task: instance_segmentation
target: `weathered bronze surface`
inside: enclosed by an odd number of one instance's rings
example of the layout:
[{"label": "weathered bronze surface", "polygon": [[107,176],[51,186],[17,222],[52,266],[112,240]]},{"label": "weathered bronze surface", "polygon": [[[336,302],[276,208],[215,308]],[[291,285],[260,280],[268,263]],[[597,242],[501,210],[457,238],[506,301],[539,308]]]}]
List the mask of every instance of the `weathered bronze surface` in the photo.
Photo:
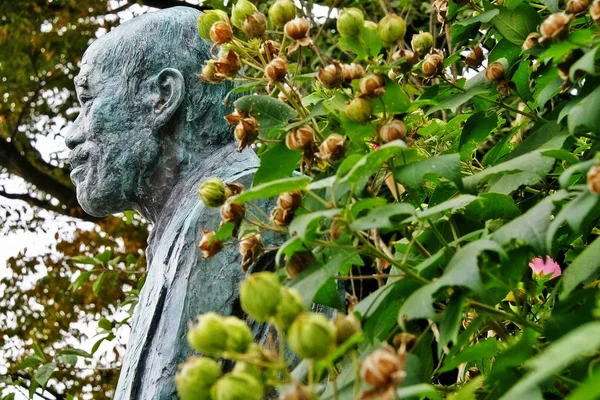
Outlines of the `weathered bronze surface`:
[{"label": "weathered bronze surface", "polygon": [[237,298],[239,282],[243,276],[236,248],[229,246],[213,258],[203,260],[197,246],[203,229],[214,229],[220,221],[217,209],[206,208],[198,199],[197,188],[206,177],[217,176],[227,182],[240,181],[248,187],[257,162],[255,154],[249,150],[238,154],[230,139],[232,135],[222,116],[228,111],[220,105],[229,88],[225,85],[206,85],[197,78],[204,60],[209,57],[210,45],[198,38],[196,24],[198,12],[191,8],[178,7],[144,15],[123,24],[93,43],[84,55],[80,72],[75,81],[82,108],[66,141],[71,151],[72,179],[76,185],[79,202],[88,213],[98,217],[134,208],[153,223],[148,249],[148,276],[134,314],[132,331],[115,398],[119,400],[177,398],[173,380],[177,367],[191,352],[185,338],[188,324],[201,312],[214,311],[224,315],[240,314]]}]

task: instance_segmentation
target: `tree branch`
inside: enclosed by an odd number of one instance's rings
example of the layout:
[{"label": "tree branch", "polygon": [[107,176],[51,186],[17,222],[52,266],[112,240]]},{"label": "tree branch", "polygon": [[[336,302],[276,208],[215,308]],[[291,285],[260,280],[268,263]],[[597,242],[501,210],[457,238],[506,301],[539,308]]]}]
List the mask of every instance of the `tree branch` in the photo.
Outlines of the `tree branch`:
[{"label": "tree branch", "polygon": [[54,205],[49,201],[36,198],[27,194],[15,193],[8,193],[0,189],[0,196],[8,199],[24,201],[31,206],[42,208],[51,211],[62,214],[64,213],[64,210],[59,206]]},{"label": "tree branch", "polygon": [[184,6],[194,8],[201,11],[206,10],[210,8],[209,6],[191,4],[184,1],[174,0],[139,0],[139,2],[146,6],[151,7],[162,9],[169,8],[177,6]]}]

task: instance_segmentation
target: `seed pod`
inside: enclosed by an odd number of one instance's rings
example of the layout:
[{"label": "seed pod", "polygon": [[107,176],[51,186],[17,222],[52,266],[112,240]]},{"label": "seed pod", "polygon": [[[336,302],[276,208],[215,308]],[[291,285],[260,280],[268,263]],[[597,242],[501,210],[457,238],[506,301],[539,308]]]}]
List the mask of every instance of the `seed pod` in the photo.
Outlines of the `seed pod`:
[{"label": "seed pod", "polygon": [[413,35],[411,42],[411,47],[413,51],[420,55],[426,54],[434,45],[434,40],[432,34],[429,32],[422,32],[422,31],[417,34]]},{"label": "seed pod", "polygon": [[377,387],[382,387],[390,385],[397,385],[403,380],[406,375],[404,368],[406,363],[404,357],[400,357],[391,347],[386,345],[370,354],[365,360],[361,367],[361,378],[366,382]]},{"label": "seed pod", "polygon": [[346,104],[345,112],[347,117],[353,121],[357,123],[363,123],[369,121],[371,117],[373,110],[370,101],[365,99],[361,97],[357,97]]},{"label": "seed pod", "polygon": [[248,15],[242,25],[241,29],[244,33],[250,39],[259,38],[263,37],[267,27],[267,19],[265,15],[259,11],[255,11],[252,15]]},{"label": "seed pod", "polygon": [[470,67],[475,68],[479,67],[482,63],[484,59],[484,55],[483,51],[480,46],[475,46],[467,56],[465,59],[465,64]]},{"label": "seed pod", "polygon": [[432,6],[437,12],[437,18],[440,23],[445,24],[446,20],[446,17],[448,9],[448,0],[436,0],[432,5]]},{"label": "seed pod", "polygon": [[281,46],[278,42],[271,40],[265,40],[261,45],[259,51],[263,59],[269,62],[273,59],[278,56]]},{"label": "seed pod", "polygon": [[494,81],[497,82],[503,79],[504,77],[505,70],[504,66],[501,62],[497,61],[495,61],[486,68],[485,73],[485,78],[490,81]]},{"label": "seed pod", "polygon": [[310,359],[320,359],[328,355],[335,348],[335,333],[327,318],[321,314],[307,312],[298,315],[290,327],[287,334],[289,347],[298,355],[303,358]]},{"label": "seed pod", "polygon": [[292,254],[286,261],[285,269],[289,278],[294,278],[307,268],[314,264],[317,261],[313,254],[309,251],[300,251]]},{"label": "seed pod", "polygon": [[400,65],[402,65],[402,70],[406,72],[411,70],[413,66],[417,64],[420,60],[419,54],[407,49],[402,49],[392,54],[392,60],[397,61],[404,58],[404,62]]},{"label": "seed pod", "polygon": [[465,378],[466,378],[466,381],[472,380],[474,378],[480,375],[481,375],[481,373],[478,368],[474,367],[472,367],[467,370]]},{"label": "seed pod", "polygon": [[433,77],[443,71],[443,66],[444,58],[441,51],[434,49],[431,53],[427,54],[422,65],[422,71],[426,77]]},{"label": "seed pod", "polygon": [[246,118],[242,118],[236,127],[234,132],[235,136],[238,141],[238,151],[240,151],[254,142],[258,136],[259,132],[259,124],[256,118],[250,115],[250,116]]},{"label": "seed pod", "polygon": [[540,26],[540,31],[543,40],[558,38],[564,36],[567,32],[568,25],[571,19],[567,14],[563,13],[556,13],[551,15],[544,20]]},{"label": "seed pod", "polygon": [[299,383],[295,382],[290,389],[284,393],[280,395],[279,400],[316,400],[317,398],[310,390],[310,388],[301,386]]},{"label": "seed pod", "polygon": [[328,65],[324,68],[319,68],[317,78],[322,83],[324,87],[331,89],[332,88],[338,87],[342,84],[344,77],[343,69],[339,62],[335,61]]},{"label": "seed pod", "polygon": [[222,250],[223,246],[222,242],[218,240],[212,240],[215,234],[215,231],[203,231],[203,235],[201,240],[199,244],[199,249],[201,250],[204,259],[208,258],[213,256]]},{"label": "seed pod", "polygon": [[247,16],[254,14],[257,9],[250,1],[246,0],[238,0],[236,4],[233,5],[231,15],[231,21],[234,26],[240,29],[242,28],[242,24],[246,21]]},{"label": "seed pod", "polygon": [[242,268],[244,272],[247,272],[250,266],[257,261],[260,256],[264,252],[264,248],[262,242],[261,235],[257,233],[250,233],[242,238],[242,239],[239,243],[239,250],[242,257]]},{"label": "seed pod", "polygon": [[349,84],[353,80],[362,78],[364,74],[364,68],[359,64],[351,63],[353,64],[342,64],[343,76],[345,82]]},{"label": "seed pod", "polygon": [[198,28],[199,36],[203,39],[208,40],[212,40],[210,35],[210,31],[214,23],[221,21],[228,21],[227,13],[221,10],[207,10],[200,15],[198,19]]},{"label": "seed pod", "polygon": [[219,83],[223,81],[225,77],[217,73],[216,64],[218,60],[207,60],[206,64],[202,68],[202,73],[198,76],[203,82],[208,83]]},{"label": "seed pod", "polygon": [[392,141],[400,139],[405,140],[407,131],[405,124],[401,120],[395,119],[388,122],[381,126],[379,130],[379,135],[384,143],[388,143]]},{"label": "seed pod", "polygon": [[234,112],[224,117],[229,125],[237,125],[242,120],[240,119],[247,118],[249,113],[240,111],[237,107],[235,107]]},{"label": "seed pod", "polygon": [[350,315],[336,314],[331,323],[335,330],[336,334],[336,344],[340,345],[361,330],[361,326],[360,322],[353,313],[349,314]]},{"label": "seed pod", "polygon": [[285,140],[286,146],[291,150],[301,150],[307,147],[314,139],[314,130],[307,125],[304,125],[288,133]]},{"label": "seed pod", "polygon": [[238,372],[231,372],[218,379],[212,387],[210,393],[210,398],[214,400],[262,400],[264,393],[264,386],[257,378],[249,374]]},{"label": "seed pod", "polygon": [[210,34],[210,38],[215,44],[220,45],[228,42],[232,39],[233,35],[233,31],[231,26],[228,21],[216,21],[212,26],[209,33]]},{"label": "seed pod", "polygon": [[220,57],[215,64],[216,69],[218,74],[222,75],[226,77],[232,77],[236,75],[240,70],[242,68],[242,64],[240,59],[236,52],[232,50],[227,50],[226,55]]},{"label": "seed pod", "polygon": [[281,301],[277,310],[277,315],[273,318],[278,326],[286,332],[298,315],[305,311],[303,299],[299,291],[292,288],[281,287]]},{"label": "seed pod", "polygon": [[226,200],[225,193],[225,186],[221,179],[214,177],[206,180],[200,185],[199,190],[199,194],[200,198],[206,206],[211,207],[218,207],[222,205]]},{"label": "seed pod", "polygon": [[294,40],[299,40],[307,37],[310,27],[309,23],[306,19],[302,18],[296,18],[292,20],[287,22],[284,27],[284,34]]},{"label": "seed pod", "polygon": [[330,160],[335,159],[342,155],[344,148],[344,138],[340,135],[335,133],[330,135],[323,141],[319,147],[319,152],[315,155],[322,160]]},{"label": "seed pod", "polygon": [[265,75],[271,82],[275,82],[280,81],[284,79],[287,73],[288,69],[286,60],[280,57],[276,57],[265,67]]},{"label": "seed pod", "polygon": [[277,205],[281,208],[285,210],[289,210],[294,211],[301,205],[302,201],[302,195],[300,191],[293,191],[291,192],[287,192],[280,194],[277,200]]},{"label": "seed pod", "polygon": [[228,351],[242,354],[247,352],[254,339],[252,332],[245,321],[233,316],[223,318],[223,322],[227,331],[226,350]]},{"label": "seed pod", "polygon": [[378,24],[377,32],[379,37],[382,42],[388,46],[394,45],[400,40],[404,38],[406,31],[406,24],[403,18],[393,13],[386,15]]},{"label": "seed pod", "polygon": [[229,223],[229,222],[233,223],[237,226],[241,222],[244,217],[245,213],[245,205],[241,204],[231,201],[231,199],[227,199],[227,200],[222,206],[220,210],[220,214],[222,219],[224,223]]},{"label": "seed pod", "polygon": [[382,96],[385,92],[385,88],[386,82],[385,77],[381,74],[370,74],[362,79],[359,84],[359,92],[358,96],[368,98],[370,99]]},{"label": "seed pod", "polygon": [[417,338],[416,336],[410,333],[406,332],[402,332],[394,336],[393,341],[394,347],[402,352],[409,352],[413,347],[416,344]]},{"label": "seed pod", "polygon": [[365,21],[363,12],[357,8],[343,8],[339,13],[336,26],[338,31],[342,37],[354,37],[360,34],[363,27]]},{"label": "seed pod", "polygon": [[262,272],[253,274],[240,284],[240,301],[242,309],[250,316],[258,322],[265,322],[269,318],[276,315],[281,301],[281,285],[277,276],[270,272]]},{"label": "seed pod", "polygon": [[225,194],[227,198],[235,196],[243,192],[245,189],[244,185],[238,182],[234,182],[232,183],[226,183]]},{"label": "seed pod", "polygon": [[283,27],[285,23],[295,18],[296,14],[296,6],[292,0],[277,0],[269,9],[268,14],[269,18],[275,26],[279,28]]},{"label": "seed pod", "polygon": [[227,334],[227,330],[224,322],[223,317],[213,312],[198,315],[198,321],[196,325],[190,325],[187,335],[188,342],[193,349],[208,355],[219,355],[226,350]]},{"label": "seed pod", "polygon": [[192,356],[179,366],[179,370],[175,376],[175,382],[180,400],[191,400],[206,399],[210,398],[210,388],[217,380],[221,374],[221,370],[217,362],[209,358],[204,357]]},{"label": "seed pod", "polygon": [[594,0],[589,10],[590,12],[590,16],[594,22],[598,23],[600,20],[600,0]]},{"label": "seed pod", "polygon": [[589,0],[569,0],[566,7],[566,12],[570,14],[576,15],[584,13],[588,10],[589,6]]},{"label": "seed pod", "polygon": [[595,165],[590,168],[587,173],[587,177],[586,181],[588,189],[595,194],[600,195],[600,165]]},{"label": "seed pod", "polygon": [[531,32],[527,37],[524,42],[521,48],[525,51],[530,49],[537,45],[541,36],[540,34],[536,32]]},{"label": "seed pod", "polygon": [[271,221],[276,225],[280,227],[284,227],[290,224],[294,217],[294,212],[290,210],[285,210],[279,207],[275,207],[271,212]]}]

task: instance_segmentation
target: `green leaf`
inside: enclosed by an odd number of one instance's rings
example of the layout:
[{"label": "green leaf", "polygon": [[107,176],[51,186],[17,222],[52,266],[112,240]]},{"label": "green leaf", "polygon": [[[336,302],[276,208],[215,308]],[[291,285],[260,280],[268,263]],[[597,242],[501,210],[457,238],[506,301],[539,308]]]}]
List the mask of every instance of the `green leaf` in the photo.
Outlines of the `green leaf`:
[{"label": "green leaf", "polygon": [[498,124],[498,116],[495,112],[488,116],[487,117],[485,112],[479,112],[472,115],[466,122],[461,134],[459,144],[460,155],[462,160],[468,160],[479,144],[485,140],[488,136],[494,132]]},{"label": "green leaf", "polygon": [[438,357],[440,357],[444,346],[450,343],[456,343],[459,329],[461,325],[462,317],[462,312],[466,297],[465,291],[457,290],[452,294],[441,318],[439,329],[440,334],[438,346]]},{"label": "green leaf", "polygon": [[600,398],[600,385],[597,383],[600,382],[600,369],[596,368],[587,379],[573,390],[566,399],[569,400],[585,400],[596,399]]},{"label": "green leaf", "polygon": [[211,242],[216,240],[220,241],[224,241],[231,237],[236,224],[229,222],[220,226],[218,230],[215,234],[211,240]]},{"label": "green leaf", "polygon": [[248,95],[238,99],[234,104],[239,110],[245,112],[250,111],[257,119],[260,125],[260,130],[261,134],[265,135],[271,130],[275,128],[284,126],[289,120],[297,116],[297,112],[291,107],[277,99],[267,95]]},{"label": "green leaf", "polygon": [[265,152],[261,154],[260,166],[254,175],[252,185],[255,186],[278,179],[292,176],[293,173],[299,162],[302,157],[302,151],[288,149],[283,141],[272,146]]},{"label": "green leaf", "polygon": [[437,111],[444,109],[448,109],[455,113],[456,113],[459,107],[465,103],[470,100],[475,96],[486,92],[489,90],[487,86],[481,85],[474,85],[476,86],[470,87],[463,92],[459,92],[455,94],[449,96],[440,101],[440,106],[434,107],[430,109],[427,113],[427,116]]},{"label": "green leaf", "polygon": [[242,204],[257,199],[273,197],[285,192],[304,189],[310,181],[310,177],[294,177],[290,178],[280,179],[258,185],[251,188],[245,191],[233,198],[233,201]]},{"label": "green leaf", "polygon": [[476,218],[482,221],[501,218],[504,219],[512,219],[521,214],[512,197],[503,194],[495,193],[483,193],[474,201],[469,204],[468,205],[465,210],[465,214]]},{"label": "green leaf", "polygon": [[398,114],[407,112],[411,104],[410,99],[399,84],[391,80],[387,79],[385,94],[380,98],[372,101],[374,113],[379,113],[384,111],[383,104],[385,104],[385,112],[390,115],[393,114]]},{"label": "green leaf", "polygon": [[43,360],[47,359],[46,358],[44,353],[40,346],[35,342],[33,342],[32,347],[34,351],[35,354]]},{"label": "green leaf", "polygon": [[476,393],[480,388],[483,384],[484,377],[480,375],[470,380],[463,386],[459,390],[448,395],[447,400],[471,400],[477,398]]},{"label": "green leaf", "polygon": [[500,10],[495,8],[496,9],[491,9],[484,12],[475,16],[470,17],[463,20],[459,21],[453,23],[453,27],[456,25],[460,25],[464,26],[469,25],[476,23],[487,23],[491,21],[495,17],[499,14]]},{"label": "green leaf", "polygon": [[441,373],[453,370],[461,364],[464,363],[475,360],[494,356],[496,354],[498,342],[495,338],[491,338],[479,342],[466,348],[456,356],[450,359],[446,359],[442,367],[437,371]]},{"label": "green leaf", "polygon": [[569,76],[572,81],[576,80],[575,76],[578,71],[582,71],[586,72],[591,75],[597,75],[596,70],[596,53],[599,47],[595,47],[586,53],[573,64],[569,70]]},{"label": "green leaf", "polygon": [[294,218],[289,227],[290,235],[296,235],[304,241],[312,240],[316,234],[316,231],[322,218],[330,219],[341,213],[341,209],[330,209],[301,215]]},{"label": "green leaf", "polygon": [[515,84],[516,89],[518,93],[524,100],[531,101],[533,100],[533,98],[530,87],[531,75],[531,67],[530,63],[526,60],[522,60],[518,65],[517,69],[513,75],[512,80]]},{"label": "green leaf", "polygon": [[357,56],[356,61],[364,60],[364,59],[368,58],[368,54],[359,36],[353,37],[342,37],[338,39],[337,44],[341,50],[346,51],[353,53]]},{"label": "green leaf", "polygon": [[376,173],[387,160],[395,155],[405,151],[407,148],[406,144],[401,140],[396,140],[382,146],[378,149],[367,154],[357,161],[352,168],[339,182],[343,184],[348,183],[353,184]]},{"label": "green leaf", "polygon": [[77,362],[77,356],[75,355],[67,355],[63,354],[63,355],[58,356],[58,358],[63,364],[75,366]]},{"label": "green leaf", "polygon": [[98,326],[102,329],[107,331],[111,331],[112,329],[112,324],[108,319],[104,318],[103,318],[98,322]]},{"label": "green leaf", "polygon": [[510,390],[500,398],[504,400],[509,400],[521,398],[527,398],[528,391],[538,389],[538,385],[547,379],[557,374],[574,362],[580,359],[594,354],[600,347],[600,322],[595,321],[585,324],[570,332],[553,343],[532,359],[526,363],[526,368],[531,371],[513,386]]},{"label": "green leaf", "polygon": [[477,196],[467,195],[459,195],[443,202],[435,206],[427,208],[423,210],[417,210],[415,213],[415,217],[410,219],[411,223],[413,221],[419,220],[423,221],[449,210],[453,213],[459,210],[462,210],[470,204],[477,200]]},{"label": "green leaf", "polygon": [[578,236],[582,234],[585,225],[597,217],[600,204],[600,197],[586,190],[582,192],[574,199],[565,205],[552,221],[548,229],[546,240],[546,245],[549,250],[553,250],[552,247],[557,232],[562,225],[566,222],[574,234]]},{"label": "green leaf", "polygon": [[34,379],[44,388],[56,368],[56,364],[53,362],[42,365],[40,368],[37,369]]},{"label": "green leaf", "polygon": [[419,398],[425,398],[433,400],[441,400],[442,398],[434,386],[423,383],[409,386],[405,386],[400,388],[396,390],[396,397],[399,399],[404,399],[415,398],[415,396],[419,396]]},{"label": "green leaf", "polygon": [[108,249],[104,251],[104,252],[97,256],[97,259],[101,261],[103,264],[107,264],[110,260],[112,256],[112,254],[111,250]]},{"label": "green leaf", "polygon": [[597,132],[600,128],[600,115],[597,111],[600,107],[600,87],[597,88],[572,108],[568,116],[568,125],[570,133],[576,133],[582,131],[588,131]]},{"label": "green leaf", "polygon": [[378,207],[373,209],[366,215],[357,219],[350,225],[353,230],[367,230],[373,228],[385,229],[383,228],[391,229],[398,223],[406,219],[406,217],[414,214],[415,210],[413,206],[407,203],[393,203]]},{"label": "green leaf", "polygon": [[586,247],[583,251],[571,264],[563,273],[562,282],[563,287],[559,297],[562,299],[566,298],[578,285],[596,277],[600,271],[600,238],[596,238],[593,242]]},{"label": "green leaf", "polygon": [[44,359],[36,355],[32,356],[30,356],[26,358],[20,363],[15,366],[11,371],[15,372],[34,366],[38,365],[44,362]]},{"label": "green leaf", "polygon": [[103,264],[98,260],[88,256],[82,255],[78,256],[72,257],[70,259],[73,263],[78,264],[85,264],[94,265]]},{"label": "green leaf", "polygon": [[77,290],[87,281],[88,281],[93,272],[94,271],[85,271],[80,274],[76,279],[69,287],[69,290],[73,290],[73,291]]},{"label": "green leaf", "polygon": [[395,178],[400,182],[414,189],[422,188],[423,180],[430,175],[441,176],[446,178],[455,184],[457,188],[462,189],[463,186],[461,177],[460,164],[460,158],[459,154],[450,154],[446,155],[436,156],[400,167],[394,169],[393,173]]},{"label": "green leaf", "polygon": [[85,351],[80,349],[71,348],[69,349],[65,349],[60,351],[60,354],[67,355],[74,355],[86,358],[92,358],[91,354]]},{"label": "green leaf", "polygon": [[509,9],[504,7],[500,9],[499,14],[492,19],[492,24],[504,38],[517,45],[522,45],[529,33],[535,32],[541,20],[535,9],[525,3],[523,3],[512,9]]},{"label": "green leaf", "polygon": [[99,275],[97,279],[94,281],[92,289],[93,289],[93,294],[97,296],[98,296],[102,287],[102,284],[105,277],[106,277],[107,271],[102,271]]},{"label": "green leaf", "polygon": [[572,183],[570,182],[575,174],[578,174],[584,177],[587,172],[592,166],[597,164],[597,159],[592,159],[572,166],[563,172],[559,178],[559,183],[562,189],[568,189]]}]

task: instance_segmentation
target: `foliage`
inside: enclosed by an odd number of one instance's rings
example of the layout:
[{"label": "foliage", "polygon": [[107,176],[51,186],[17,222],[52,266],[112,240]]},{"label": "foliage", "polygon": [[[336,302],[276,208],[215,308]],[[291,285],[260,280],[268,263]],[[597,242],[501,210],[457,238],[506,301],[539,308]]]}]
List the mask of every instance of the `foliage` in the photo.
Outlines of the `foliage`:
[{"label": "foliage", "polygon": [[[252,274],[242,286],[242,308],[275,327],[280,349],[267,345],[241,352],[227,350],[217,356],[238,361],[235,369],[220,380],[210,379],[214,399],[253,364],[261,372],[252,378],[264,387],[287,393],[283,398],[436,398],[564,398],[571,393],[577,398],[591,398],[598,394],[592,383],[598,374],[598,237],[599,191],[597,97],[600,2],[569,1],[570,14],[558,13],[558,3],[516,0],[471,2],[438,0],[431,4],[416,2],[345,2],[321,8],[303,2],[297,17],[281,27],[285,0],[278,0],[278,7],[260,3],[256,9],[242,0],[233,8],[232,27],[224,16],[219,23],[199,21],[200,26],[221,47],[214,60],[208,61],[200,77],[213,85],[227,79],[241,83],[238,89],[254,92],[235,101],[236,112],[227,117],[242,148],[253,143],[261,159],[253,187],[229,199],[226,204],[251,205],[253,200],[279,197],[271,215],[247,212],[237,229],[221,229],[212,241],[242,240],[240,250],[246,261],[263,250],[258,233],[277,232],[288,239],[277,248],[277,275],[283,284],[280,295],[270,285],[268,298],[280,308],[256,309],[263,302],[258,282],[273,280]],[[340,335],[350,329],[335,316],[327,329],[320,317],[296,311],[289,329],[281,321],[281,313],[294,308],[290,288],[297,289],[306,306],[315,303],[355,316],[361,323],[333,347],[328,328]],[[299,366],[284,350],[286,342],[301,359]],[[412,37],[422,31],[432,33],[433,49],[427,36]],[[240,10],[245,9],[246,23],[240,23]]]}]

